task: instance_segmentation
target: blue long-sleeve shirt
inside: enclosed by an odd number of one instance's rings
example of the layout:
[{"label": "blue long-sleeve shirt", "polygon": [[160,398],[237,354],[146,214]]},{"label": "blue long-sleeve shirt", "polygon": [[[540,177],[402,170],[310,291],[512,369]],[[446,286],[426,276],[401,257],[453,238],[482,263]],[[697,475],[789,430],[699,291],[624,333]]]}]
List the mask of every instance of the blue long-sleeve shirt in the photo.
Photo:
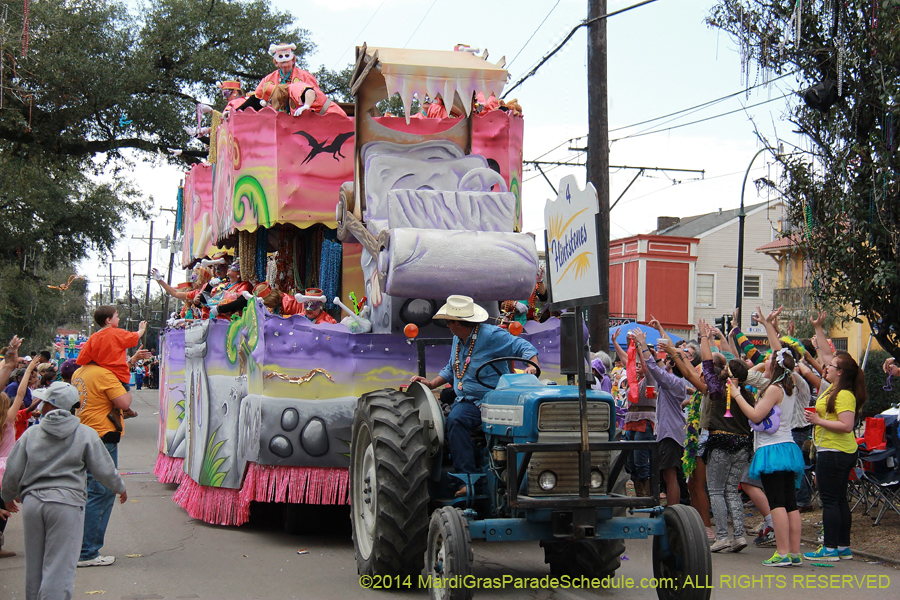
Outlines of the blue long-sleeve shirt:
[{"label": "blue long-sleeve shirt", "polygon": [[[449,362],[438,374],[452,385],[458,401],[465,399],[472,399],[476,405],[480,405],[482,397],[491,389],[479,384],[474,377],[478,368],[490,359],[507,356],[514,356],[529,359],[538,355],[536,348],[525,340],[512,335],[502,328],[482,323],[477,329],[477,336],[471,356],[470,364],[461,378],[463,389],[459,389],[454,364],[457,348],[461,342],[455,335],[452,343]],[[481,380],[491,386],[497,386],[500,376],[492,366],[482,371]],[[470,334],[459,349],[459,370],[463,371],[472,339]],[[503,362],[494,364],[502,374],[509,373],[508,363]]]}]

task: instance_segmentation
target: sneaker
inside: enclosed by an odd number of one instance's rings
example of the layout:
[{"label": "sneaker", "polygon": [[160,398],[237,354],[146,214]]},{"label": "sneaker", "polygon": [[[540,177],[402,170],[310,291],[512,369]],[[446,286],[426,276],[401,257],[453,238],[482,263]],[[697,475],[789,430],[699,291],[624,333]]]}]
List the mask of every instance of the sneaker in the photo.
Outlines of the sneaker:
[{"label": "sneaker", "polygon": [[771,527],[766,527],[764,531],[760,532],[759,536],[754,540],[754,544],[758,547],[769,547],[773,546],[776,542],[774,531]]},{"label": "sneaker", "polygon": [[734,538],[734,539],[731,545],[728,549],[728,552],[737,553],[747,547],[747,543],[745,538],[742,536]]},{"label": "sneaker", "polygon": [[791,554],[790,557],[792,566],[796,566],[799,567],[803,565],[803,562],[800,554],[798,553],[796,554]]},{"label": "sneaker", "polygon": [[851,551],[849,547],[842,550],[838,550],[838,555],[840,559],[845,560],[852,560],[853,556]]},{"label": "sneaker", "polygon": [[82,567],[105,566],[112,565],[115,561],[115,556],[101,556],[99,555],[93,559],[87,560],[81,560],[77,562],[77,567]]},{"label": "sneaker", "polygon": [[838,562],[840,558],[836,549],[828,549],[821,544],[816,551],[803,554],[803,557],[809,560],[818,560],[830,562]]},{"label": "sneaker", "polygon": [[732,544],[727,538],[723,538],[725,539],[720,539],[716,540],[714,544],[710,548],[710,552],[719,552],[730,548]]},{"label": "sneaker", "polygon": [[793,562],[791,557],[787,555],[781,555],[776,551],[771,558],[763,561],[761,565],[768,567],[788,567],[792,566]]},{"label": "sneaker", "polygon": [[706,527],[706,532],[708,540],[708,543],[713,543],[716,541],[715,530],[711,527]]}]

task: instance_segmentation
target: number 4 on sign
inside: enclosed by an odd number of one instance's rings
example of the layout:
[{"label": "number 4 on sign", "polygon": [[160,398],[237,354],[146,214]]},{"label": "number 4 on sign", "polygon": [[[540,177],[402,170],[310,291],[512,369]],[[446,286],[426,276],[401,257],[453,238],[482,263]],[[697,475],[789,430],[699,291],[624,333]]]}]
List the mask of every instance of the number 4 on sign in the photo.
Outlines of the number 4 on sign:
[{"label": "number 4 on sign", "polygon": [[568,203],[571,204],[571,197],[570,188],[568,184],[566,187],[566,198]]}]

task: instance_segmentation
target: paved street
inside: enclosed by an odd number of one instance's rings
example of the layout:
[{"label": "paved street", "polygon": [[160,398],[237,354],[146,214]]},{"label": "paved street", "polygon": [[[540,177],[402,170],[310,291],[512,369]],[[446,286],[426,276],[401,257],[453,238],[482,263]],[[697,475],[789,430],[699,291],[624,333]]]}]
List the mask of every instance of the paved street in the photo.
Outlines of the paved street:
[{"label": "paved street", "polygon": [[[206,600],[367,598],[384,599],[394,593],[359,589],[347,509],[314,510],[310,514],[311,523],[330,519],[334,524],[323,533],[292,536],[282,532],[275,519],[257,519],[242,528],[223,528],[191,520],[171,499],[175,486],[158,484],[151,472],[156,457],[155,442],[157,427],[155,391],[140,391],[134,406],[141,416],[126,422],[126,435],[120,447],[120,470],[128,486],[129,502],[115,506],[103,553],[117,556],[115,566],[78,569],[75,597],[132,600],[195,598]],[[765,569],[759,563],[772,552],[749,548],[739,555],[714,555],[713,598],[759,598],[761,594],[769,597],[883,599],[900,597],[900,571],[885,565],[868,565],[864,560],[844,561],[831,568]],[[508,576],[541,578],[549,574],[540,549],[533,543],[481,544],[475,546],[476,576],[487,578]],[[24,600],[24,569],[22,520],[14,516],[7,529],[7,549],[18,551],[20,556],[0,561],[0,600]],[[529,598],[565,599],[595,597],[657,598],[652,589],[582,591],[538,589],[525,592]],[[618,579],[631,577],[639,585],[640,579],[652,576],[649,541],[630,542]],[[478,598],[522,598],[524,592],[510,587],[475,592]],[[403,592],[407,598],[425,597],[425,591]],[[729,577],[744,576],[729,588]],[[801,584],[818,586],[816,590],[802,589]],[[875,589],[856,589],[861,583]],[[306,548],[310,554],[296,554]]]}]

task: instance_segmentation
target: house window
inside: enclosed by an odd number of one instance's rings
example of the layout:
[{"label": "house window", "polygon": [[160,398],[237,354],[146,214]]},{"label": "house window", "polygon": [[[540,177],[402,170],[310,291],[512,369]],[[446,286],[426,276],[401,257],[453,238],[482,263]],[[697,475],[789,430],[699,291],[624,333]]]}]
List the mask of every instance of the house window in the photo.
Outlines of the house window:
[{"label": "house window", "polygon": [[697,284],[696,289],[696,305],[706,307],[714,307],[715,303],[715,274],[696,274],[696,280]]},{"label": "house window", "polygon": [[743,296],[746,298],[761,298],[761,275],[747,275],[745,274],[743,278]]},{"label": "house window", "polygon": [[848,338],[832,338],[832,342],[836,350],[848,351]]}]

